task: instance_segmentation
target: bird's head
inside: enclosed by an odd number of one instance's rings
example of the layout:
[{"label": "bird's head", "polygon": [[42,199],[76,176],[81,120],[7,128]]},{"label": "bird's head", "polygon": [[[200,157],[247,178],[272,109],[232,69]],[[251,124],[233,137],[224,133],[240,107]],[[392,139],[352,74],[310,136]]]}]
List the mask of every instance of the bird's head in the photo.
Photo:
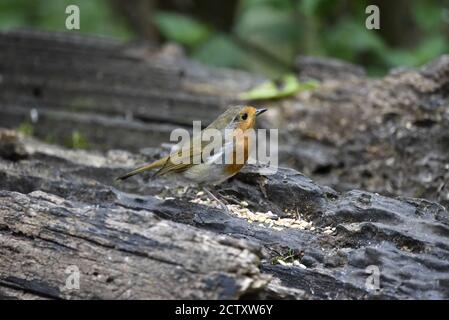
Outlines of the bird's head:
[{"label": "bird's head", "polygon": [[217,118],[210,126],[217,129],[226,129],[224,128],[233,129],[240,129],[244,131],[253,128],[255,124],[257,116],[268,110],[264,108],[258,109],[252,106],[232,106],[226,111]]}]

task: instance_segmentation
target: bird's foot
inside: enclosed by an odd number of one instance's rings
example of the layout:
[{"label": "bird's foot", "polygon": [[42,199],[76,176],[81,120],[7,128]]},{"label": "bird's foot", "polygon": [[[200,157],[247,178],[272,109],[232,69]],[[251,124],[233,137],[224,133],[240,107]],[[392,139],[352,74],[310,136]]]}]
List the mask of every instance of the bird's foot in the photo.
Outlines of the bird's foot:
[{"label": "bird's foot", "polygon": [[230,195],[225,195],[219,192],[218,191],[219,196],[223,199],[224,199],[227,204],[231,204],[230,203],[237,205],[241,205],[241,202],[236,199]]},{"label": "bird's foot", "polygon": [[230,212],[226,204],[216,196],[208,189],[204,187],[203,188],[204,192],[210,197],[217,202],[224,211],[228,214],[230,214]]}]

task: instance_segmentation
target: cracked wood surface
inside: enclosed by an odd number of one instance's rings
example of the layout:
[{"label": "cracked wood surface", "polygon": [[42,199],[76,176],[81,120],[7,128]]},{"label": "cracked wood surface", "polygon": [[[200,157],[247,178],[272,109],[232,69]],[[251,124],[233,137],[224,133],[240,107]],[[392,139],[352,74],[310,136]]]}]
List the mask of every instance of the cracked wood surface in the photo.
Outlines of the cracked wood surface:
[{"label": "cracked wood surface", "polygon": [[[241,216],[228,215],[216,208],[191,202],[196,196],[196,191],[179,195],[176,180],[169,178],[147,180],[145,176],[118,183],[113,182],[114,177],[143,160],[150,160],[159,154],[139,155],[116,151],[103,155],[97,152],[65,149],[20,136],[11,131],[0,130],[0,184],[1,194],[0,218],[1,288],[17,291],[17,296],[25,297],[22,293],[49,291],[38,279],[53,288],[60,288],[64,270],[68,264],[83,260],[85,253],[99,262],[83,265],[90,284],[81,297],[126,297],[111,295],[111,290],[124,286],[129,281],[139,283],[133,297],[142,297],[147,279],[162,274],[167,277],[157,285],[166,286],[170,292],[158,290],[155,294],[176,297],[229,297],[231,291],[235,297],[314,299],[409,298],[447,298],[449,214],[442,206],[422,199],[392,198],[357,190],[342,194],[317,184],[294,170],[282,168],[273,176],[262,176],[255,167],[249,166],[221,188],[223,193],[240,201],[245,200],[253,212],[269,209],[279,217],[295,219],[291,214],[299,214],[311,222],[315,229],[300,230],[287,226],[276,229]],[[365,285],[366,268],[372,264],[381,270],[381,290],[368,290]],[[283,265],[272,262],[293,253],[303,266]],[[92,265],[100,268],[101,279],[88,274]],[[44,272],[55,268],[60,273],[56,279]],[[191,234],[207,243],[192,243]],[[246,283],[254,283],[246,290],[237,288],[240,280],[242,289]],[[174,286],[181,288],[199,288],[171,292]],[[49,256],[47,247],[60,249]],[[53,298],[56,294],[43,294],[38,297]],[[131,256],[131,267],[122,259]],[[37,264],[19,264],[30,259]],[[107,282],[110,276],[118,281]],[[47,268],[48,261],[56,265]],[[111,275],[106,269],[117,271]],[[136,270],[128,275],[125,270]],[[334,226],[335,231],[325,229]],[[104,295],[96,296],[99,290]]]},{"label": "cracked wood surface", "polygon": [[[38,190],[27,195],[0,190],[0,291],[4,295],[16,295],[9,290],[19,290],[22,298],[26,298],[22,292],[42,298],[101,299],[141,299],[145,298],[160,299],[234,299],[258,290],[267,283],[269,277],[261,275],[258,266],[261,258],[256,246],[249,247],[242,241],[200,230],[193,227],[161,219],[148,211],[127,209],[120,207],[113,208],[75,203]],[[66,288],[67,276],[66,269],[70,266],[77,266],[80,272],[80,290]]]}]

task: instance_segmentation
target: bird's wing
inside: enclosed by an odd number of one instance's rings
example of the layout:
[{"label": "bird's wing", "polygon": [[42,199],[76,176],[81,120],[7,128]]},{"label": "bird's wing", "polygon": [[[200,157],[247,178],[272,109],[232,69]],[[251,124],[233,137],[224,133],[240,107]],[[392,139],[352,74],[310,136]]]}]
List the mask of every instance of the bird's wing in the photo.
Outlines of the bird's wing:
[{"label": "bird's wing", "polygon": [[[162,175],[171,172],[181,172],[186,170],[192,166],[203,162],[210,163],[223,154],[222,141],[213,140],[212,142],[208,141],[202,141],[201,134],[190,139],[189,144],[184,144],[176,151],[171,154],[163,166],[157,171],[155,175]],[[207,145],[212,152],[206,156],[202,152]]]},{"label": "bird's wing", "polygon": [[152,169],[157,168],[163,167],[168,160],[170,158],[167,156],[148,164],[140,167],[134,170],[116,178],[116,180],[124,180],[130,177],[138,174]]},{"label": "bird's wing", "polygon": [[223,150],[221,147],[221,141],[212,141],[213,152],[203,159],[203,149],[212,142],[206,141],[202,141],[202,135],[192,137],[187,143],[180,145],[179,149],[171,154],[156,161],[138,168],[117,178],[117,180],[123,180],[140,173],[153,169],[159,168],[159,170],[155,172],[154,176],[163,175],[170,172],[181,172],[200,162],[205,162],[210,163],[223,154]]},{"label": "bird's wing", "polygon": [[[202,162],[210,163],[212,157],[217,158],[219,153],[223,154],[223,139],[220,141],[213,141],[213,148],[214,152],[206,157],[203,154],[203,149],[212,142],[206,141],[202,141],[202,135],[206,130],[211,129],[221,128],[221,132],[223,137],[223,131],[228,125],[231,118],[238,114],[239,107],[235,106],[230,108],[211,123],[203,130],[202,129],[201,134],[193,137],[189,141],[190,145],[184,148],[184,153],[182,147],[187,145],[181,146],[179,150],[171,154],[161,169],[157,171],[155,175],[162,175],[169,172],[181,172],[196,164],[193,160],[198,159]],[[177,161],[174,161],[175,156]]]},{"label": "bird's wing", "polygon": [[201,142],[201,136],[197,137],[194,137],[189,140],[188,144],[186,143],[180,146],[178,150],[170,154],[167,161],[165,163],[155,174],[156,176],[165,174],[171,172],[181,172],[188,169],[195,164],[194,159],[201,159],[203,146]]}]

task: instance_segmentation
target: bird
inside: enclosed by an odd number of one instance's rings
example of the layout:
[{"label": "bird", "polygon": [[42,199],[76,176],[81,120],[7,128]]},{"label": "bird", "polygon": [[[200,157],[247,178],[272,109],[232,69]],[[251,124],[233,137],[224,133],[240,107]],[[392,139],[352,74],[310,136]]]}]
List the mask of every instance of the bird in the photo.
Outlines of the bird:
[{"label": "bird", "polygon": [[[173,174],[190,184],[196,185],[200,187],[211,197],[220,204],[223,209],[228,212],[227,206],[214,195],[208,188],[210,186],[215,186],[230,178],[239,172],[247,162],[252,144],[252,136],[246,132],[254,128],[256,121],[256,117],[268,110],[265,108],[257,108],[252,106],[244,105],[231,106],[204,129],[202,130],[200,135],[194,136],[186,143],[182,144],[168,155],[148,164],[139,167],[127,173],[116,178],[116,180],[124,180],[135,175],[151,170],[158,169],[152,176],[155,177],[167,174]],[[221,133],[223,139],[211,142],[201,139],[202,135],[212,131]],[[208,154],[204,154],[208,145],[215,152]],[[228,161],[220,161],[224,158],[228,159]],[[200,161],[193,161],[199,157]],[[239,155],[241,149],[243,154]]]}]

